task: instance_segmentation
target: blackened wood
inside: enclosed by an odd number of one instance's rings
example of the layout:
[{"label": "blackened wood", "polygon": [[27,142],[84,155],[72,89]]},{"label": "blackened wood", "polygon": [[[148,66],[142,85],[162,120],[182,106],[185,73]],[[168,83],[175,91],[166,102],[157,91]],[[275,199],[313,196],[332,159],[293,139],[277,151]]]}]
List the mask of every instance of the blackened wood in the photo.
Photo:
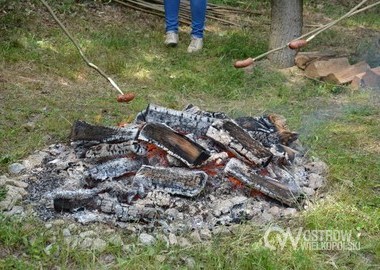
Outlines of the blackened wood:
[{"label": "blackened wood", "polygon": [[195,134],[197,136],[205,136],[208,128],[216,119],[211,117],[205,116],[184,111],[180,111],[158,106],[151,103],[147,108],[137,116],[137,122],[145,122],[150,123],[155,122],[165,124],[173,129],[178,132],[186,134],[191,133]]},{"label": "blackened wood", "polygon": [[54,209],[59,212],[69,212],[74,211],[80,208],[86,207],[87,208],[96,208],[96,197],[98,193],[104,191],[97,189],[78,189],[76,190],[57,190],[52,193],[51,196],[53,200]]},{"label": "blackened wood", "polygon": [[147,189],[149,190],[154,189],[172,194],[182,195],[189,197],[193,197],[199,194],[204,188],[206,184],[208,176],[205,172],[197,170],[192,170],[183,168],[173,167],[156,167],[144,165],[136,174],[133,181],[133,185],[139,188],[139,190],[143,192]]},{"label": "blackened wood", "polygon": [[61,212],[73,212],[84,209],[97,210],[109,214],[114,214],[117,220],[126,222],[135,221],[133,222],[142,221],[149,221],[157,219],[163,214],[163,210],[156,209],[149,207],[142,207],[131,205],[120,204],[115,197],[113,198],[104,194],[99,194],[103,190],[94,189],[90,190],[84,189],[80,189],[75,191],[57,191],[53,196],[53,201],[55,210]]},{"label": "blackened wood", "polygon": [[190,104],[185,107],[184,112],[185,112],[196,115],[203,116],[211,118],[220,119],[226,119],[230,118],[224,113],[222,112],[202,111],[199,107],[192,105],[194,104]]},{"label": "blackened wood", "polygon": [[276,128],[272,122],[265,116],[262,117],[240,117],[235,119],[235,121],[239,126],[248,131],[252,138],[262,143],[264,146],[269,147],[274,144],[280,144],[280,136]]},{"label": "blackened wood", "polygon": [[172,129],[164,124],[156,123],[147,123],[141,131],[139,135],[138,139],[152,143],[165,150],[171,155],[175,156],[186,164],[190,167],[201,165],[205,161],[211,156],[208,151],[198,144],[186,137],[176,132]]},{"label": "blackened wood", "polygon": [[147,148],[145,143],[134,141],[127,142],[111,144],[107,143],[103,143],[90,147],[85,153],[85,157],[89,159],[115,158],[124,156],[132,153],[141,156],[146,155],[147,151]]},{"label": "blackened wood", "polygon": [[272,114],[259,117],[242,117],[235,119],[235,122],[244,129],[248,131],[249,135],[254,139],[260,142],[267,147],[278,144],[288,145],[298,139],[298,133],[292,132],[287,128],[284,117],[275,114]]},{"label": "blackened wood", "polygon": [[150,221],[159,219],[163,214],[162,210],[151,207],[134,205],[129,205],[121,204],[115,199],[111,197],[105,196],[99,196],[99,199],[97,200],[97,204],[100,211],[109,214],[114,214],[117,220],[125,222],[129,222],[134,221],[132,222],[145,221]]},{"label": "blackened wood", "polygon": [[73,126],[71,132],[70,137],[72,141],[96,141],[100,143],[109,142],[117,143],[122,142],[131,141],[135,140],[138,134],[140,127],[139,125],[131,125],[127,127],[120,128],[114,127],[109,127],[94,125],[87,123],[83,121],[76,121]]},{"label": "blackened wood", "polygon": [[273,154],[258,141],[252,138],[247,132],[234,122],[230,120],[217,120],[209,129],[206,135],[210,138],[225,146],[228,150],[252,164],[260,166],[261,165],[265,165],[271,158]]},{"label": "blackened wood", "polygon": [[[290,206],[295,206],[299,203],[299,199],[301,195],[300,189],[295,185],[286,184],[266,176],[262,176],[258,174],[248,166],[239,160],[234,158],[232,158],[226,165],[224,172],[228,175],[233,177],[237,179],[247,186],[251,188],[259,191],[266,195],[283,203]],[[286,181],[290,181],[287,178]]]}]

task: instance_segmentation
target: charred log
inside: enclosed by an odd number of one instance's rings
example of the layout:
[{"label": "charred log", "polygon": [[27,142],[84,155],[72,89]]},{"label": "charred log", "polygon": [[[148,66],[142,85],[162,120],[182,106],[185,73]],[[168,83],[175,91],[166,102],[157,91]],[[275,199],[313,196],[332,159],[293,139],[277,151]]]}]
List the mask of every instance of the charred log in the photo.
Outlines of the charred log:
[{"label": "charred log", "polygon": [[71,132],[70,137],[72,141],[95,141],[99,143],[118,143],[132,141],[136,140],[139,132],[140,126],[138,125],[131,125],[127,127],[119,128],[101,126],[93,125],[87,123],[83,121],[76,121],[73,126]]},{"label": "charred log", "polygon": [[287,205],[292,206],[297,205],[298,201],[301,196],[301,192],[299,188],[295,185],[288,184],[280,182],[274,179],[267,176],[262,176],[260,175],[238,159],[232,158],[227,164],[225,168],[225,173],[237,179],[247,186],[251,188],[259,191],[266,195],[283,203]]},{"label": "charred log", "polygon": [[170,154],[181,160],[183,162],[190,167],[199,166],[209,158],[210,154],[203,147],[184,136],[176,132],[167,126],[162,124],[156,123],[147,123],[141,131],[138,138],[143,141],[153,143],[159,147],[165,150]]},{"label": "charred log", "polygon": [[150,104],[147,109],[139,114],[136,119],[137,122],[141,122],[153,123],[153,122],[166,124],[173,129],[178,132],[186,134],[193,133],[197,136],[205,136],[206,132],[209,127],[216,119],[211,117],[200,114],[195,114],[191,112],[179,111],[162,107],[152,104]]},{"label": "charred log", "polygon": [[207,136],[221,144],[236,155],[242,158],[253,165],[262,166],[268,163],[272,157],[272,153],[259,142],[255,140],[243,129],[234,122],[230,120],[218,120],[209,128],[207,132]]},{"label": "charred log", "polygon": [[51,195],[53,200],[54,209],[59,212],[71,212],[84,207],[92,209],[96,208],[96,199],[98,194],[105,190],[93,189],[80,189],[76,190],[57,190]]},{"label": "charred log", "polygon": [[269,147],[275,144],[282,144],[287,146],[298,138],[298,133],[290,132],[287,128],[283,117],[273,114],[260,117],[242,117],[235,119],[235,120],[239,126],[248,131],[252,138],[261,142],[264,146]]},{"label": "charred log", "polygon": [[222,112],[218,112],[204,111],[202,110],[198,107],[191,104],[190,104],[185,107],[184,111],[188,113],[201,116],[218,119],[229,119],[229,118],[226,114]]},{"label": "charred log", "polygon": [[108,179],[111,180],[115,178],[119,177],[123,175],[137,172],[143,164],[142,159],[140,158],[119,158],[102,163],[91,168],[87,172],[87,177],[86,182],[89,183],[96,182],[100,182]]},{"label": "charred log", "polygon": [[85,157],[89,159],[99,159],[116,158],[125,156],[132,153],[140,156],[144,156],[147,152],[147,148],[145,144],[141,142],[133,141],[128,141],[130,142],[125,142],[113,144],[102,143],[91,147],[85,152]]},{"label": "charred log", "polygon": [[138,189],[144,193],[145,189],[153,189],[166,192],[171,194],[180,195],[188,197],[193,197],[199,194],[204,188],[206,184],[208,178],[206,173],[202,171],[192,170],[181,168],[168,168],[147,166],[143,166],[137,173],[134,178],[134,184]]},{"label": "charred log", "polygon": [[55,210],[59,212],[74,212],[86,209],[93,210],[97,210],[107,214],[114,214],[117,220],[125,222],[151,221],[163,214],[160,210],[148,207],[142,207],[131,205],[126,205],[119,203],[117,199],[110,197],[105,194],[99,194],[99,190],[89,190],[82,189],[74,191],[57,191],[54,195],[53,201]]}]

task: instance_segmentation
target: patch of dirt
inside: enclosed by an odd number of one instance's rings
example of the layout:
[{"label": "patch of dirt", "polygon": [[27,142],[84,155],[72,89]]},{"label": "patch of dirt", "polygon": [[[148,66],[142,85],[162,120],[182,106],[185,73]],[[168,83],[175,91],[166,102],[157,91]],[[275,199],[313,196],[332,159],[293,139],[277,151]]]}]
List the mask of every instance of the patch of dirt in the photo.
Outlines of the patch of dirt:
[{"label": "patch of dirt", "polygon": [[11,254],[9,250],[2,246],[0,246],[0,259],[5,258],[7,257]]}]

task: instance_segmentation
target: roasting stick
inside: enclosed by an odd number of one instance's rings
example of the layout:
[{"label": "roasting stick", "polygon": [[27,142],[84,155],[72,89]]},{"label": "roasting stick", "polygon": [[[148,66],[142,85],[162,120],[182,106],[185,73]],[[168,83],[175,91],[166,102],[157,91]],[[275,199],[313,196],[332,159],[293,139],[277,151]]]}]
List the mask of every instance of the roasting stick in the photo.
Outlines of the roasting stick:
[{"label": "roasting stick", "polygon": [[[330,28],[337,23],[342,20],[346,18],[354,15],[358,13],[366,10],[380,4],[380,1],[374,3],[363,8],[357,9],[369,0],[364,0],[344,15],[338,19],[311,31],[297,38],[282,46],[268,51],[254,58],[250,57],[244,60],[240,60],[235,62],[234,67],[237,68],[243,68],[252,65],[256,61],[272,53],[283,49],[287,47],[291,49],[298,49],[304,46],[311,40],[324,31]],[[307,36],[311,36],[305,40],[301,39],[307,37]]]},{"label": "roasting stick", "polygon": [[124,94],[113,79],[106,75],[106,73],[94,64],[87,59],[89,58],[86,57],[78,44],[62,23],[55,14],[54,12],[45,0],[40,0],[44,5],[52,16],[67,36],[72,42],[77,49],[79,53],[82,58],[87,64],[90,67],[94,69],[102,76],[110,82],[110,83],[120,94],[117,99],[120,102],[127,102],[133,99],[135,94],[131,93]]},{"label": "roasting stick", "polygon": [[[380,1],[374,3],[367,6],[363,8],[359,9],[358,8],[366,2],[368,2],[365,0],[360,3],[355,7],[347,13],[338,19],[326,25],[321,29],[317,29],[313,31],[317,31],[315,33],[306,39],[306,42],[308,42],[327,29],[344,19],[354,15],[360,12],[364,11],[377,5],[380,4]],[[311,34],[313,33],[308,33]]]}]

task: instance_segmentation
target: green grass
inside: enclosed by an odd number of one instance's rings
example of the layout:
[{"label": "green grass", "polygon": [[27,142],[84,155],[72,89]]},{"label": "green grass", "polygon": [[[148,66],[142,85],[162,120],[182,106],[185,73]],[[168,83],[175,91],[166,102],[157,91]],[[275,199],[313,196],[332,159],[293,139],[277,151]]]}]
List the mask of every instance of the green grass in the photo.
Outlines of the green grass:
[{"label": "green grass", "polygon": [[[87,67],[74,47],[38,1],[0,1],[1,10],[5,10],[0,18],[2,33],[0,40],[0,173],[6,173],[8,165],[52,143],[68,141],[71,123],[77,119],[111,126],[122,121],[129,121],[150,102],[179,109],[191,102],[205,110],[223,111],[232,116],[253,116],[274,112],[285,116],[291,129],[299,131],[302,143],[310,155],[325,161],[330,167],[325,197],[311,206],[296,219],[276,223],[284,228],[351,230],[361,245],[360,251],[319,251],[295,249],[288,247],[284,250],[271,251],[263,246],[263,236],[267,227],[244,224],[232,235],[215,237],[210,243],[183,248],[166,246],[161,242],[151,247],[140,246],[135,237],[117,229],[128,249],[109,243],[104,252],[83,251],[65,246],[60,227],[48,231],[40,220],[32,219],[17,219],[0,216],[0,269],[48,269],[58,265],[63,269],[161,269],[191,268],[187,261],[195,260],[195,269],[375,269],[379,262],[379,176],[380,172],[379,146],[380,108],[378,95],[368,91],[354,92],[348,88],[304,79],[299,76],[280,73],[262,61],[249,73],[234,69],[232,65],[236,60],[254,56],[267,51],[269,25],[260,22],[269,20],[265,16],[252,18],[252,24],[242,29],[222,26],[209,20],[205,39],[205,49],[199,54],[187,55],[188,27],[181,28],[179,48],[171,49],[163,47],[163,19],[131,11],[118,6],[102,7],[95,1],[66,1],[51,4],[72,34],[76,38],[90,60],[100,67],[119,84],[123,91],[137,93],[136,99],[128,105],[115,102],[117,92],[93,70]],[[379,21],[374,10],[361,17],[353,17],[340,26],[350,30],[331,29],[314,40],[307,49],[323,50],[329,48],[357,58],[360,52],[371,46],[371,37],[379,28]],[[316,10],[311,0],[306,8],[336,18],[346,9],[338,5],[326,4]],[[267,1],[214,1],[220,3],[257,9],[269,6]],[[53,255],[47,255],[44,248],[54,242]],[[0,186],[0,201],[4,199],[6,190]],[[107,264],[103,258],[111,254],[114,259]],[[34,122],[34,128],[27,129],[28,122]]]},{"label": "green grass", "polygon": [[1,186],[0,187],[0,201],[4,200],[5,197],[7,193],[7,189],[5,187]]}]

